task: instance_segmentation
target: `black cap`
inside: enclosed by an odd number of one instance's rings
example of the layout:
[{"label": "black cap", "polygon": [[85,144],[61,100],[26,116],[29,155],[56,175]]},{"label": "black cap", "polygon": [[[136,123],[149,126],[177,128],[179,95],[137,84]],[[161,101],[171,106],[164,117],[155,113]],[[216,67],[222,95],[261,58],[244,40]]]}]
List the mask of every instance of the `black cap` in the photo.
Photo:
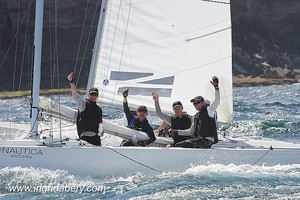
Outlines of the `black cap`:
[{"label": "black cap", "polygon": [[204,98],[201,96],[197,96],[190,100],[190,102],[198,101],[201,102],[205,101],[204,100]]},{"label": "black cap", "polygon": [[89,90],[89,94],[97,94],[98,96],[99,93],[97,88],[92,88]]},{"label": "black cap", "polygon": [[137,112],[147,112],[147,107],[143,105],[142,105],[138,107]]},{"label": "black cap", "polygon": [[181,102],[179,101],[175,101],[172,106],[173,108],[177,106],[182,106],[183,107]]}]

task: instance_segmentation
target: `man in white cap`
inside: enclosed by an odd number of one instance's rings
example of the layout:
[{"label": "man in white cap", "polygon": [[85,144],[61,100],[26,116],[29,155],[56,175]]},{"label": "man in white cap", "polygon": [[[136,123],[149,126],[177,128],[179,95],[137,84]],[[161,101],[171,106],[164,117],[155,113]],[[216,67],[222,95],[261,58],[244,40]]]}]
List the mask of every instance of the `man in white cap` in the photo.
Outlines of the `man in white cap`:
[{"label": "man in white cap", "polygon": [[208,106],[203,97],[199,96],[194,97],[191,101],[198,112],[194,115],[194,121],[190,129],[184,130],[173,130],[172,133],[184,136],[190,135],[194,138],[180,142],[175,145],[176,147],[193,148],[211,148],[212,144],[218,143],[217,129],[216,120],[215,121],[216,110],[220,102],[220,94],[218,84],[219,83],[218,78],[214,75],[211,82],[215,89],[215,98],[213,102]]},{"label": "man in white cap", "polygon": [[100,136],[104,135],[103,134],[102,119],[102,110],[96,103],[99,93],[97,88],[92,88],[90,89],[86,99],[83,99],[78,93],[75,84],[75,80],[73,74],[74,73],[70,73],[67,78],[69,81],[71,86],[72,96],[78,107],[77,120],[77,130],[79,138],[93,145],[100,146],[101,146],[101,140]]}]

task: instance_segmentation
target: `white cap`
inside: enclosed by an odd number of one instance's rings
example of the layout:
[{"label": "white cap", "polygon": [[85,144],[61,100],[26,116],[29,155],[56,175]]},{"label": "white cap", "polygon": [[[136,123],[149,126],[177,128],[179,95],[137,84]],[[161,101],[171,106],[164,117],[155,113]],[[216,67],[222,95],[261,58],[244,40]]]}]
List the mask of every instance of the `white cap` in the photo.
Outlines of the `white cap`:
[{"label": "white cap", "polygon": [[210,105],[210,101],[206,99],[204,99],[204,102],[206,106],[209,106]]}]

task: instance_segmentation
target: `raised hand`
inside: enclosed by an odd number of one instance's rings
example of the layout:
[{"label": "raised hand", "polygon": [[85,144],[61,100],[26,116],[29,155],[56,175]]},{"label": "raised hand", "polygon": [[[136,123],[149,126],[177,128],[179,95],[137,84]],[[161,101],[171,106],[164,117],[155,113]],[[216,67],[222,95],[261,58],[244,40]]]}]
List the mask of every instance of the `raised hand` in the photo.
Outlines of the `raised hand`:
[{"label": "raised hand", "polygon": [[129,90],[130,89],[127,89],[123,91],[123,97],[126,98],[128,96]]},{"label": "raised hand", "polygon": [[68,76],[67,78],[70,83],[74,83],[75,81],[74,73],[72,71]]},{"label": "raised hand", "polygon": [[152,96],[154,101],[158,101],[159,97],[157,93],[153,92],[152,91]]},{"label": "raised hand", "polygon": [[218,85],[219,83],[218,77],[217,76],[213,76],[212,79],[212,81],[210,81],[212,85],[213,85],[215,89],[219,89]]}]

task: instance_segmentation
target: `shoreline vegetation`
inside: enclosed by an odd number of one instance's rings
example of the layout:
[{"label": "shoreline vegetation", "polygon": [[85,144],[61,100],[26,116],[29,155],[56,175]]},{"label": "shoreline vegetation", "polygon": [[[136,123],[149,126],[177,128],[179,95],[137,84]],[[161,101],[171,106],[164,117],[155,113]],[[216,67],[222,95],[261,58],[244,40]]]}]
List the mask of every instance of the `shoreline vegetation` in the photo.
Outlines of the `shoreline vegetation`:
[{"label": "shoreline vegetation", "polygon": [[[241,76],[233,76],[233,87],[241,87],[258,86],[279,85],[283,84],[287,84],[300,83],[300,79],[294,78],[267,78],[257,77],[247,76],[249,77]],[[22,91],[4,91],[0,92],[0,99],[8,99],[22,97],[31,95],[31,91],[29,90],[24,90]],[[71,94],[70,88],[65,88],[61,89],[41,89],[40,94],[42,96],[54,95],[63,94]],[[78,89],[79,93],[83,94],[85,93],[85,89],[84,88],[80,88]]]}]

